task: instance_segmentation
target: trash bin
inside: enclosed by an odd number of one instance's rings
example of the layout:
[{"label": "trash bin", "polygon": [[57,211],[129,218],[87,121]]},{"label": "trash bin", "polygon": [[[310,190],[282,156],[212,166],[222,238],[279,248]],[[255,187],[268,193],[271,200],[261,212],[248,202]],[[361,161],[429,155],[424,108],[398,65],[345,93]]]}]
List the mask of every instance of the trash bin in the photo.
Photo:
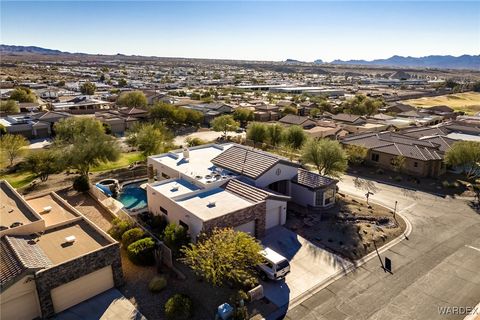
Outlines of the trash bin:
[{"label": "trash bin", "polygon": [[223,320],[226,320],[230,318],[233,314],[233,307],[228,304],[229,303],[224,303],[218,307],[217,313],[219,317]]}]

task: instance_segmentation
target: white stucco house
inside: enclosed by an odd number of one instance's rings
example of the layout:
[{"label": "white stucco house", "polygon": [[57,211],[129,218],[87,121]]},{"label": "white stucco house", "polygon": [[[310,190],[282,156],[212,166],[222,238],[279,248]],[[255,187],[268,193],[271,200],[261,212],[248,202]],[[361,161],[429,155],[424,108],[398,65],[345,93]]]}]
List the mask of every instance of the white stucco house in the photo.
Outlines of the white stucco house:
[{"label": "white stucco house", "polygon": [[148,207],[150,212],[166,216],[168,220],[186,227],[193,239],[201,233],[216,227],[231,227],[251,234],[257,237],[263,237],[271,228],[286,223],[287,204],[290,200],[302,206],[327,207],[334,204],[337,181],[305,170],[299,164],[269,153],[236,144],[210,144],[182,150],[178,150],[148,158],[149,182],[147,186]]}]

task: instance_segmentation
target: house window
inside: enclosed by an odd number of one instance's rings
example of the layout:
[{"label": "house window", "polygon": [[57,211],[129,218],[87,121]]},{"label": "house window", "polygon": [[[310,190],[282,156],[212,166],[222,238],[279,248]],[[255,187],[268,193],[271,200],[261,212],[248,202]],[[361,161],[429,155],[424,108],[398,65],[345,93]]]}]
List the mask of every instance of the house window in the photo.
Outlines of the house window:
[{"label": "house window", "polygon": [[418,167],[418,162],[414,162],[414,167]]},{"label": "house window", "polygon": [[161,174],[162,178],[166,179],[170,179],[170,176],[162,172]]},{"label": "house window", "polygon": [[318,206],[323,206],[323,190],[319,190],[315,192],[315,205]]},{"label": "house window", "polygon": [[166,215],[168,215],[168,212],[165,208],[161,207],[160,206],[160,211]]},{"label": "house window", "polygon": [[179,225],[181,226],[186,230],[190,229],[189,228],[189,226],[181,220],[179,220]]},{"label": "house window", "polygon": [[379,154],[373,153],[371,155],[371,160],[377,162],[379,161]]},{"label": "house window", "polygon": [[332,188],[328,189],[327,189],[324,194],[324,205],[327,205],[334,202],[335,192],[336,191]]}]

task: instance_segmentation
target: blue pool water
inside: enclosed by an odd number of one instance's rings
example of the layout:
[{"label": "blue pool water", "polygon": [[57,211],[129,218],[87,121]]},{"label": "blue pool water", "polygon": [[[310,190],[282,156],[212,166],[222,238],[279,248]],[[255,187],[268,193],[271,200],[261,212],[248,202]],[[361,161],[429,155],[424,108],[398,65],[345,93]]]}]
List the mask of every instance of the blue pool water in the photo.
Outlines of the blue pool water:
[{"label": "blue pool water", "polygon": [[140,188],[140,185],[147,181],[138,182],[129,184],[123,186],[118,196],[117,200],[121,202],[125,207],[126,209],[131,210],[138,210],[147,207],[147,196],[146,191]]}]

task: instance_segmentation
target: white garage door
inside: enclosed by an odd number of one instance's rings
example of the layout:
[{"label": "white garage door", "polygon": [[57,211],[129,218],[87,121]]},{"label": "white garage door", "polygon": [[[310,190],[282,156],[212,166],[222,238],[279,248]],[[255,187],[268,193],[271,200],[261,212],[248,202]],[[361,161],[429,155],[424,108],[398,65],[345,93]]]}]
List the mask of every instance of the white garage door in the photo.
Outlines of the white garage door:
[{"label": "white garage door", "polygon": [[255,234],[255,222],[254,220],[247,223],[241,225],[234,228],[234,230],[238,231],[242,231],[251,234],[253,237]]},{"label": "white garage door", "polygon": [[282,207],[280,205],[279,207],[273,208],[267,211],[266,214],[266,228],[267,230],[271,228],[281,224],[281,211]]},{"label": "white garage door", "polygon": [[109,289],[114,286],[113,277],[111,266],[106,267],[98,270],[65,284],[51,290],[51,296],[53,301],[54,311],[57,313],[88,299]]},{"label": "white garage door", "polygon": [[38,304],[35,292],[29,292],[19,297],[4,303],[0,304],[0,311],[1,319],[10,320],[30,320],[39,317],[40,313],[38,308]]}]

